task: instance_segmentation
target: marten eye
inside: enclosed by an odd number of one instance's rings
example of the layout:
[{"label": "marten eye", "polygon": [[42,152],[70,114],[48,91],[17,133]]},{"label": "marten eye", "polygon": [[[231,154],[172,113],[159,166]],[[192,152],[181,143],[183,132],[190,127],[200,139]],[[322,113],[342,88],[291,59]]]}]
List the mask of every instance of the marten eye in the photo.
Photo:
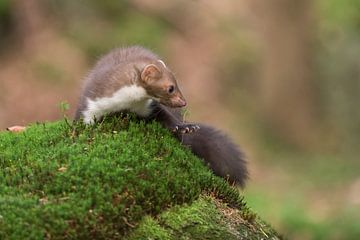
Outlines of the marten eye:
[{"label": "marten eye", "polygon": [[171,94],[174,92],[175,88],[172,84],[169,88],[168,86],[168,93]]}]

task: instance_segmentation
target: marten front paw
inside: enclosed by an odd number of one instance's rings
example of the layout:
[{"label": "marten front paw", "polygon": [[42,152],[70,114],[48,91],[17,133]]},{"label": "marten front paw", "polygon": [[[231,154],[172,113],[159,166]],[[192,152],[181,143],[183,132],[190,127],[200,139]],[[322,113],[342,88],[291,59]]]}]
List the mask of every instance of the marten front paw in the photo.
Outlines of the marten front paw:
[{"label": "marten front paw", "polygon": [[193,124],[183,124],[181,125],[177,125],[173,130],[174,133],[182,133],[180,134],[192,133],[197,131],[201,128],[197,125]]}]

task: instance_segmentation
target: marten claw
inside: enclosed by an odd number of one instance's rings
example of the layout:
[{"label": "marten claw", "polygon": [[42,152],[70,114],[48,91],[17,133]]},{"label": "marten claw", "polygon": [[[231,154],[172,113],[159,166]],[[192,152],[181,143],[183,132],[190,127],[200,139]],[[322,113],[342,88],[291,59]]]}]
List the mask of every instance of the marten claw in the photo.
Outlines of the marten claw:
[{"label": "marten claw", "polygon": [[194,125],[194,126],[191,130],[191,132],[195,132],[200,129],[200,126],[196,125]]},{"label": "marten claw", "polygon": [[179,125],[174,127],[173,132],[177,132],[182,134],[191,133],[195,132],[201,128],[197,125],[189,124],[185,124],[183,125]]}]

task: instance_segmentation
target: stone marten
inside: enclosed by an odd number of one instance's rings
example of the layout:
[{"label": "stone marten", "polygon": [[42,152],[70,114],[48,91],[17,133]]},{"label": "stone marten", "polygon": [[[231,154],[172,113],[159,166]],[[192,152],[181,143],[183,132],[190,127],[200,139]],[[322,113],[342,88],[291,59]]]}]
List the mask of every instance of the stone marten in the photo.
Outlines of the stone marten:
[{"label": "stone marten", "polygon": [[130,111],[143,118],[150,120],[154,119],[170,130],[183,145],[189,146],[193,153],[203,160],[213,171],[217,175],[225,178],[229,181],[244,188],[248,175],[246,164],[243,153],[239,149],[224,133],[209,126],[184,122],[180,108],[186,106],[186,101],[180,90],[174,75],[166,64],[153,52],[140,46],[114,49],[100,59],[86,77],[75,116],[75,120],[81,120],[88,124],[92,124],[106,114],[110,114]]}]

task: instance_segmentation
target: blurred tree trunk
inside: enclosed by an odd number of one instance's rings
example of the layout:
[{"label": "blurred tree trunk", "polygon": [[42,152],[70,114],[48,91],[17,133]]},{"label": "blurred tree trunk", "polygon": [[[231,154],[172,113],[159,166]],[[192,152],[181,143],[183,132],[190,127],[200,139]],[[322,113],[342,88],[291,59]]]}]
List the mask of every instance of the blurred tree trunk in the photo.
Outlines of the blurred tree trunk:
[{"label": "blurred tree trunk", "polygon": [[257,0],[250,3],[258,12],[258,20],[261,27],[260,31],[264,42],[263,63],[260,68],[259,91],[260,103],[264,108],[265,116],[271,127],[283,137],[293,143],[303,147],[311,147],[315,140],[316,132],[316,107],[315,84],[312,69],[314,33],[315,20],[313,16],[314,4],[311,0],[295,1],[283,0],[263,1]]},{"label": "blurred tree trunk", "polygon": [[44,10],[43,11],[44,6],[44,2],[40,0],[12,0],[12,12],[15,20],[16,28],[17,39],[21,41],[22,46],[26,49],[31,49],[43,31],[48,28],[49,19],[47,17]]},{"label": "blurred tree trunk", "polygon": [[[83,76],[87,65],[85,56],[81,50],[68,39],[64,35],[58,28],[58,23],[49,10],[50,1],[38,0],[12,0],[10,7],[11,15],[15,26],[14,41],[6,48],[10,48],[9,55],[0,59],[1,98],[0,105],[0,128],[15,125],[15,124],[24,125],[30,122],[58,119],[61,115],[60,111],[57,106],[60,102],[65,100],[73,106],[76,106],[77,99],[81,77]],[[22,102],[15,107],[13,106],[20,101]],[[70,110],[73,112],[75,107]]]},{"label": "blurred tree trunk", "polygon": [[[147,14],[152,14],[152,17],[161,18],[170,25],[173,30],[166,38],[167,48],[171,53],[170,63],[178,69],[182,89],[187,98],[192,100],[191,108],[198,110],[191,113],[192,117],[205,119],[208,123],[219,125],[227,126],[226,122],[230,117],[232,112],[222,106],[220,92],[221,87],[221,82],[217,77],[219,57],[224,50],[224,36],[218,32],[217,25],[220,15],[225,13],[216,11],[228,5],[232,6],[234,4],[229,0],[223,2],[214,0],[190,1],[185,3],[180,0],[174,1],[158,0],[156,6],[153,1],[145,0],[136,0],[131,3],[134,8]],[[216,114],[203,107],[211,105],[213,110],[216,109]],[[199,89],[205,94],[199,94]],[[228,15],[233,14],[225,11]]]}]

